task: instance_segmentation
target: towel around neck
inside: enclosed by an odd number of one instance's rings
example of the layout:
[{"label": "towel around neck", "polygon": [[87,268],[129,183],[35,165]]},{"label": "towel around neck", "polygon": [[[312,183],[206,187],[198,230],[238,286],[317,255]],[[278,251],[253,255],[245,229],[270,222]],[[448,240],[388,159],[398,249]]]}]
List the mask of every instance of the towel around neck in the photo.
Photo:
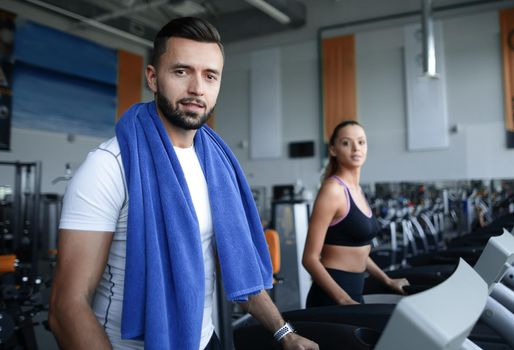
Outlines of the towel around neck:
[{"label": "towel around neck", "polygon": [[[204,301],[204,270],[199,228],[194,208],[183,172],[172,145],[157,112],[154,102],[133,105],[122,117],[116,127],[116,134],[120,147],[129,194],[128,223],[126,249],[126,264],[122,318],[122,338],[144,340],[146,349],[195,350],[199,348]],[[272,272],[270,259],[261,224],[251,191],[236,158],[225,143],[208,126],[202,126],[196,133],[194,140],[195,149],[207,182],[214,232],[222,279],[227,299],[235,301],[245,301],[249,296],[272,286]]]}]

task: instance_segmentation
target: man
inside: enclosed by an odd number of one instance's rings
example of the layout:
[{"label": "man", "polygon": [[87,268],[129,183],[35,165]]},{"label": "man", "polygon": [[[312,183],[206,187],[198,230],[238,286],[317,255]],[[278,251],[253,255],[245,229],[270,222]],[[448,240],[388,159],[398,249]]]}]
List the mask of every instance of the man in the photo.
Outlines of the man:
[{"label": "man", "polygon": [[155,102],[135,105],[125,113],[116,126],[116,137],[104,143],[90,153],[69,184],[66,192],[60,225],[59,258],[53,283],[49,319],[51,328],[63,349],[169,349],[174,350],[221,349],[213,327],[212,312],[216,256],[219,262],[226,294],[232,300],[237,301],[272,333],[285,349],[318,349],[316,344],[292,332],[264,290],[272,285],[269,257],[251,193],[237,162],[222,140],[203,124],[212,113],[218,96],[224,59],[219,34],[213,26],[200,19],[188,17],[174,20],[162,28],[155,39],[152,63],[145,69],[148,87],[154,92]]}]

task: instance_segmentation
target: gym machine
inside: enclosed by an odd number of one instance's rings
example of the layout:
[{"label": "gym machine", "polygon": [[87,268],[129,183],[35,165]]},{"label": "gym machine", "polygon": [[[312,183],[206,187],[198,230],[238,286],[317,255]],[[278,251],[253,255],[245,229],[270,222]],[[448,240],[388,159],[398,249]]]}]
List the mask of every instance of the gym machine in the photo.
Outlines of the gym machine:
[{"label": "gym machine", "polygon": [[46,285],[40,274],[40,230],[41,162],[11,162],[1,161],[0,166],[12,168],[14,171],[12,191],[4,187],[3,195],[0,199],[0,325],[0,349],[24,349],[33,350],[37,349],[33,318],[36,314],[45,309],[42,295],[42,291]]},{"label": "gym machine", "polygon": [[[508,349],[508,345],[512,346],[512,335],[510,335],[514,316],[507,314],[493,304],[497,303],[494,294],[488,298],[488,291],[494,291],[497,287],[496,282],[509,273],[514,256],[514,240],[511,234],[505,231],[503,235],[491,238],[476,265],[474,270],[481,276],[483,284],[488,287],[482,304],[478,302],[478,295],[469,297],[476,292],[478,287],[469,285],[472,275],[455,284],[462,289],[440,287],[446,286],[456,273],[452,273],[448,279],[424,292],[402,298],[397,305],[389,304],[338,306],[286,312],[283,317],[295,324],[299,322],[299,333],[307,336],[311,336],[314,340],[324,342],[323,349],[372,349],[380,335],[384,348],[407,349],[414,344],[422,346],[425,342],[409,343],[408,339],[419,337],[419,331],[425,330],[428,336],[433,338],[429,344],[441,344],[425,349],[461,349],[481,349],[472,342],[464,339],[473,330],[476,338],[478,334],[475,323],[481,315],[481,322],[491,326],[502,335],[505,343],[492,343],[485,349]],[[272,346],[271,336],[263,333],[262,326],[252,325],[236,330],[235,335],[236,349],[252,349],[261,346]],[[473,323],[466,328],[466,336],[450,346],[445,340],[448,332],[454,329],[454,325],[462,322],[464,318],[473,319]],[[437,322],[437,326],[420,326],[419,321],[430,321],[432,315],[426,319],[422,314],[430,315],[441,309],[444,317]],[[336,337],[329,337],[318,329],[324,324],[335,324],[344,326],[339,329]],[[401,317],[394,316],[405,300],[422,300],[421,304],[413,304],[405,309],[410,312]],[[386,337],[390,328],[398,330],[395,337]],[[469,313],[471,309],[475,310],[476,305],[481,305],[477,315],[475,311],[472,318]],[[462,306],[459,312],[454,311],[454,302]],[[417,324],[417,328],[408,332],[409,324]],[[456,272],[465,264],[461,259]],[[447,302],[452,295],[456,298],[453,302]],[[446,292],[430,294],[438,290],[446,290]],[[461,304],[466,299],[469,305]],[[441,331],[431,334],[434,329]],[[379,349],[380,341],[374,349]],[[491,320],[484,320],[485,316]],[[433,306],[433,302],[439,303]],[[477,330],[483,330],[483,326]]]},{"label": "gym machine", "polygon": [[[479,349],[467,337],[485,306],[487,298],[487,286],[484,280],[462,259],[455,272],[443,283],[425,292],[403,298],[395,307],[382,331],[378,331],[370,327],[336,321],[333,313],[333,320],[325,314],[325,319],[294,318],[296,312],[285,313],[286,319],[293,321],[298,333],[317,342],[321,349],[328,350],[334,349],[343,350],[388,350],[392,349],[405,350],[417,349],[422,350],[442,350]],[[260,325],[255,324],[236,330],[234,338],[236,350],[280,349],[280,345],[275,342],[270,334]],[[329,314],[334,308],[327,308],[316,308],[320,313],[325,309]],[[444,308],[438,303],[444,300]]]}]

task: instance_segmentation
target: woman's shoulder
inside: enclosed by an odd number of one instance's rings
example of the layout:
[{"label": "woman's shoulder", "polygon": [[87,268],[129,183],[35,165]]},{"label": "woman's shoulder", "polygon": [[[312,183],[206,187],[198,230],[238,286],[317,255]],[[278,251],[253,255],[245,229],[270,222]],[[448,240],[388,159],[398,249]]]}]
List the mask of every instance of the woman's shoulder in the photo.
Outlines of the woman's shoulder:
[{"label": "woman's shoulder", "polygon": [[344,200],[344,196],[341,196],[344,194],[345,188],[343,184],[341,182],[339,178],[335,177],[330,177],[326,179],[325,179],[322,184],[320,189],[319,194],[320,195],[324,197],[335,197],[337,198],[342,197]]},{"label": "woman's shoulder", "polygon": [[329,216],[333,216],[338,211],[345,212],[347,205],[347,197],[345,193],[345,188],[334,179],[330,178],[326,178],[323,182],[317,196],[315,203],[315,210],[320,211],[325,214]]}]

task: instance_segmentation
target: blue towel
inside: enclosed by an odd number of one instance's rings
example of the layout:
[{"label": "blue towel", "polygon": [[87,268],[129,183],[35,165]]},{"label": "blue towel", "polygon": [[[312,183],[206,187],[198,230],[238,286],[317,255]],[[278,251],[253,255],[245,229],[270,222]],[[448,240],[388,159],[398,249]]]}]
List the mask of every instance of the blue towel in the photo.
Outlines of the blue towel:
[{"label": "blue towel", "polygon": [[[116,135],[120,146],[129,195],[128,227],[126,249],[126,266],[121,330],[122,338],[144,340],[146,350],[199,350],[204,302],[204,266],[198,222],[183,172],[170,141],[156,110],[155,102],[133,105],[123,116],[116,126]],[[227,299],[235,301],[246,301],[249,296],[272,286],[272,272],[269,254],[259,217],[252,194],[237,160],[225,143],[208,126],[202,126],[195,135],[194,145],[207,182],[214,230],[223,283]]]}]

